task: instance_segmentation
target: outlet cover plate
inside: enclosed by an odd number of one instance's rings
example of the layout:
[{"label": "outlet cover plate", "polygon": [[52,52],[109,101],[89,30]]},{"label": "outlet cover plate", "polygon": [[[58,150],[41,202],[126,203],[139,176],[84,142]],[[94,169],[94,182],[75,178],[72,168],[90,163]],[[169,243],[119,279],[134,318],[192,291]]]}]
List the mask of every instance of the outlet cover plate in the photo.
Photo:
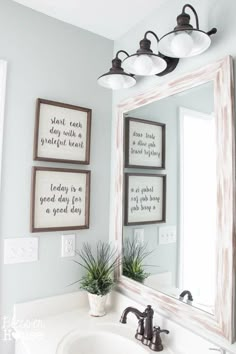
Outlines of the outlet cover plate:
[{"label": "outlet cover plate", "polygon": [[61,257],[74,257],[75,255],[75,234],[68,234],[66,235],[62,235],[61,248]]}]

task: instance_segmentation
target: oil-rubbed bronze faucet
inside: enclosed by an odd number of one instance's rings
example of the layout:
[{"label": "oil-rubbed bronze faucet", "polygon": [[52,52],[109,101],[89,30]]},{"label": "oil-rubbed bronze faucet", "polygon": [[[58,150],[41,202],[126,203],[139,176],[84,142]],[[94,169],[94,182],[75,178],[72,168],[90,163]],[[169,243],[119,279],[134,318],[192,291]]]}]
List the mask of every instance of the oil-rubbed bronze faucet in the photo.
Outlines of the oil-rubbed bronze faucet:
[{"label": "oil-rubbed bronze faucet", "polygon": [[184,290],[179,296],[179,300],[182,301],[183,301],[186,295],[187,295],[187,302],[190,306],[191,305],[193,301],[193,297],[191,292],[188,290]]},{"label": "oil-rubbed bronze faucet", "polygon": [[163,348],[159,334],[159,333],[164,332],[168,334],[170,332],[166,330],[161,330],[160,327],[156,328],[155,326],[153,329],[153,320],[154,312],[151,306],[149,305],[148,305],[145,310],[146,311],[142,312],[137,309],[133,307],[128,307],[124,310],[120,320],[121,323],[127,323],[127,317],[129,313],[133,313],[137,318],[139,322],[138,323],[138,327],[135,336],[136,339],[141,341],[144,345],[149,346],[151,350],[155,351],[159,351],[163,350]]}]

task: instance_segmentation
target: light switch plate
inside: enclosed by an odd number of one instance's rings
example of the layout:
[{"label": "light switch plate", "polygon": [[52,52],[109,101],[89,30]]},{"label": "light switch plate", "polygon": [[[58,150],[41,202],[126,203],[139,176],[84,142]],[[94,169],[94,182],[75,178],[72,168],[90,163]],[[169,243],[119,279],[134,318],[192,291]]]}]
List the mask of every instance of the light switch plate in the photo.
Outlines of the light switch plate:
[{"label": "light switch plate", "polygon": [[75,255],[75,234],[68,234],[66,235],[62,235],[61,250],[61,257],[74,257]]},{"label": "light switch plate", "polygon": [[163,227],[159,227],[159,245],[166,244],[176,243],[176,226],[161,226]]},{"label": "light switch plate", "polygon": [[24,238],[21,237],[17,238],[12,238],[4,239],[4,264],[24,263],[27,262],[34,262],[38,260],[38,238],[34,237],[30,237]]}]

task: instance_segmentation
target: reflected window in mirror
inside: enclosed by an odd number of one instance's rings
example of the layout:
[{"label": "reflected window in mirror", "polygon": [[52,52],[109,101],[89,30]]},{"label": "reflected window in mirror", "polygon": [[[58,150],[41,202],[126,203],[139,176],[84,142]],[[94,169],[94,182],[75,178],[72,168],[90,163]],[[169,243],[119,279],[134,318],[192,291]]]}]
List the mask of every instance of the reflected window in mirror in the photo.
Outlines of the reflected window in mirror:
[{"label": "reflected window in mirror", "polygon": [[192,294],[194,294],[194,304],[210,313],[214,313],[215,287],[215,271],[216,259],[214,249],[216,242],[216,208],[217,204],[216,158],[215,121],[214,113],[211,114],[183,108],[180,108],[180,159],[179,163],[180,167],[180,199],[179,203],[180,217],[179,224],[180,236],[179,279],[180,289],[191,289]]}]

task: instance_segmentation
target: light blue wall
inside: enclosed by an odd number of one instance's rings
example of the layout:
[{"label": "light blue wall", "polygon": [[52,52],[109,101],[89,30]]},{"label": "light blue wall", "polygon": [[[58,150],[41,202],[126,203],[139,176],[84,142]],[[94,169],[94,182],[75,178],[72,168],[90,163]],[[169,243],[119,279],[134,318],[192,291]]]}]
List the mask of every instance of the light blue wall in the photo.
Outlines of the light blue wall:
[{"label": "light blue wall", "polygon": [[[105,71],[111,57],[113,49],[113,42],[104,38],[41,14],[8,0],[0,0],[0,57],[8,62],[5,124],[3,154],[3,165],[0,231],[1,239],[14,237],[18,238],[32,236],[29,231],[30,215],[31,166],[36,165],[60,167],[91,169],[91,196],[90,229],[76,232],[78,249],[84,240],[93,243],[99,239],[108,240],[110,165],[110,150],[111,108],[112,92],[99,87],[96,82],[96,78]],[[33,162],[33,138],[35,114],[35,100],[39,97],[86,107],[92,108],[91,164],[87,167],[65,164]],[[11,313],[13,303],[69,292],[76,290],[78,286],[66,287],[71,283],[80,278],[81,272],[71,260],[60,258],[61,232],[33,234],[39,238],[39,262],[1,266],[1,307],[6,315]]]}]

